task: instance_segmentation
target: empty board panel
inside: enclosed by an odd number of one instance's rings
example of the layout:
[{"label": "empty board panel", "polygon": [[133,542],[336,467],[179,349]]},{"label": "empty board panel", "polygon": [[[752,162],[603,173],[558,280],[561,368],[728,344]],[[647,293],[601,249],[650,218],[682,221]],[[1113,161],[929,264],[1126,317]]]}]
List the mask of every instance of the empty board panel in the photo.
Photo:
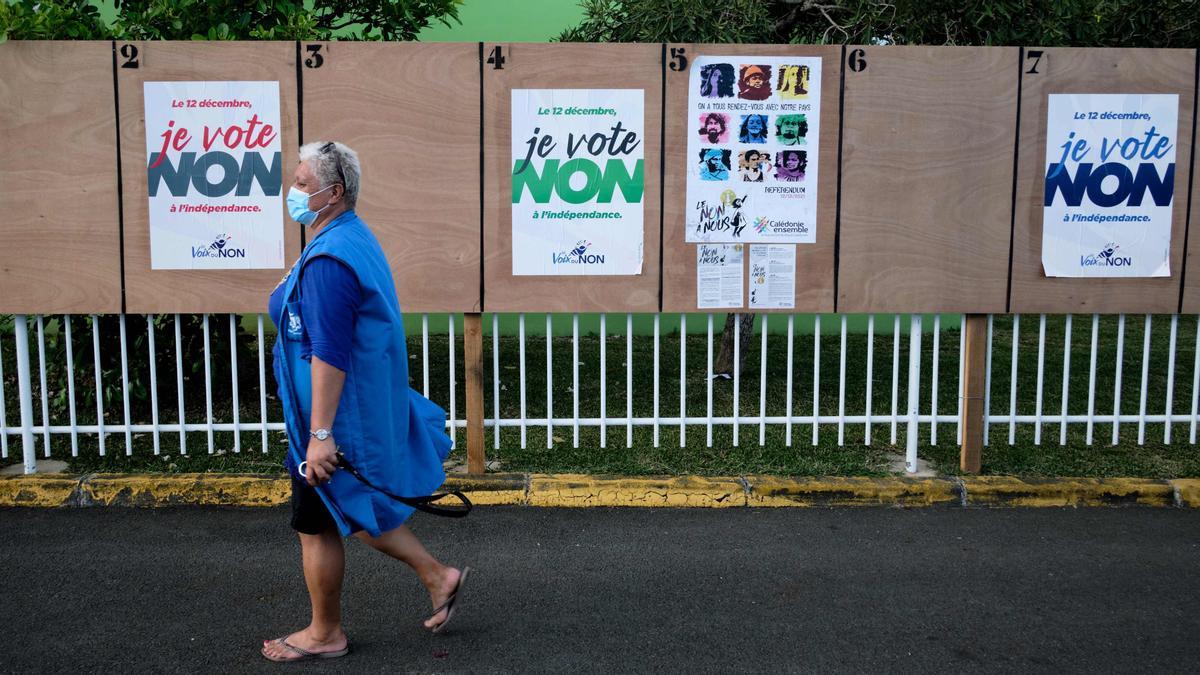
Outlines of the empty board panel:
[{"label": "empty board panel", "polygon": [[[776,184],[780,186],[799,186],[806,190],[815,190],[816,216],[815,243],[786,244],[795,247],[795,308],[777,310],[755,309],[759,312],[830,312],[834,310],[834,255],[835,249],[840,111],[841,48],[793,45],[741,45],[673,44],[668,46],[666,80],[663,251],[663,312],[698,311],[697,243],[686,243],[687,212],[696,205],[687,203],[689,167],[698,160],[689,155],[689,138],[699,132],[699,119],[689,104],[689,82],[695,82],[691,70],[697,67],[696,60],[705,57],[747,57],[727,62],[738,74],[743,66],[755,66],[753,57],[820,59],[819,127],[818,134],[809,133],[804,149],[808,155],[815,154],[819,163],[816,181]],[[770,109],[762,111],[768,118],[768,135],[775,133],[776,121],[787,112]],[[747,304],[750,285],[743,286],[743,302]],[[735,180],[728,185],[736,190],[744,185],[743,181]],[[728,131],[730,142],[721,144],[732,148],[734,129]],[[766,176],[764,185],[776,186],[772,176]],[[738,112],[728,116],[737,125]],[[749,267],[749,255],[744,255],[744,267]],[[738,100],[730,89],[729,100]]]},{"label": "empty board panel", "polygon": [[5,215],[0,224],[4,255],[0,267],[0,313],[54,314],[59,313],[113,313],[121,311],[120,243],[116,161],[116,120],[112,79],[112,46],[110,42],[61,42],[42,41],[0,43],[0,207]]},{"label": "empty board panel", "polygon": [[356,211],[374,232],[389,259],[403,310],[415,312],[480,312],[479,44],[359,43],[306,43],[302,70],[304,141],[337,140],[357,151],[363,176]]},{"label": "empty board panel", "polygon": [[[484,44],[483,86],[484,128],[484,308],[488,311],[582,311],[651,312],[659,310],[659,286],[662,71],[661,44]],[[635,216],[641,215],[641,265],[626,265],[622,274],[546,275],[514,275],[513,183],[514,161],[512,110],[515,90],[522,101],[545,100],[567,95],[558,90],[575,90],[579,101],[597,100],[621,102],[579,105],[580,110],[613,110],[612,124],[622,123],[615,144],[635,151],[636,155],[610,156],[608,150],[576,144],[573,159],[559,158],[563,166],[579,159],[609,162],[603,172],[585,176],[609,186],[616,200],[611,161],[634,156],[642,161],[641,206],[596,203],[596,199],[551,211],[544,237],[573,237],[561,251],[548,249],[535,261],[564,259],[630,263],[631,256],[616,245],[638,246]],[[575,106],[548,106],[546,122],[539,127],[529,113],[516,121],[521,135],[543,127],[559,129],[549,144],[557,144],[554,153],[562,154],[588,132],[582,131],[595,115],[570,116]],[[626,218],[605,223],[590,217],[587,227],[562,217],[567,212],[616,214],[623,208]],[[612,241],[615,230],[625,238],[607,251],[589,245],[600,240]],[[630,125],[641,125],[636,150],[625,143]],[[568,178],[565,170],[553,194],[564,195]],[[522,205],[530,203],[533,192],[522,184]],[[629,110],[642,107],[641,119],[628,118]],[[522,229],[521,237],[540,234],[534,228]],[[583,233],[574,247],[575,235],[590,226],[595,229]],[[542,180],[548,175],[536,159]],[[534,248],[528,247],[517,252],[520,257]],[[621,190],[627,203],[633,200]]]},{"label": "empty board panel", "polygon": [[[1200,196],[1200,180],[1196,175],[1195,159],[1197,151],[1200,151],[1200,135],[1197,131],[1198,121],[1193,117],[1191,157],[1192,163],[1189,180],[1190,192],[1188,199],[1190,206],[1188,219],[1187,256],[1185,263],[1182,299],[1180,313],[1192,314],[1200,312],[1200,248],[1200,242],[1195,241],[1200,235]],[[1200,76],[1200,50],[1197,50],[1197,71]]]},{"label": "empty board panel", "polygon": [[1006,298],[1011,220],[1014,139],[1017,111],[1019,49],[972,47],[848,47],[845,72],[838,312],[1004,312]]},{"label": "empty board panel", "polygon": [[[1190,207],[1188,215],[1187,261],[1183,263],[1183,300],[1180,306],[1180,313],[1200,313],[1200,240],[1200,230],[1200,178],[1196,177],[1196,154],[1200,149],[1200,134],[1198,130],[1200,123],[1195,117],[1195,91],[1192,93],[1192,149],[1189,154],[1190,166],[1188,173],[1190,192],[1186,199]],[[1200,78],[1200,50],[1196,50],[1196,77]],[[1176,159],[1176,175],[1184,170],[1182,163]],[[1187,136],[1180,138],[1180,145],[1186,145]],[[1176,192],[1176,199],[1184,199],[1180,192]]]},{"label": "empty board panel", "polygon": [[[298,156],[296,73],[296,42],[117,42],[117,75],[120,116],[125,255],[126,308],[131,313],[186,313],[265,312],[269,295],[300,251],[300,226],[287,217],[283,195],[290,185]],[[261,269],[152,269],[149,187],[149,157],[144,94],[146,82],[189,82],[212,83],[213,91],[221,91],[222,82],[278,82],[279,119],[278,138],[281,155],[282,193],[260,209],[271,221],[265,236],[275,237],[273,214],[277,208],[283,234],[280,266]],[[192,140],[185,150],[205,155],[222,148],[216,129],[236,125],[250,127],[242,110],[231,109],[225,121],[190,130]],[[238,238],[224,242],[183,232],[175,246],[193,248],[238,247]],[[205,98],[177,102],[182,106],[210,106]],[[210,166],[207,180],[224,180],[231,168],[220,179]],[[187,198],[180,198],[178,208],[196,208]],[[194,187],[201,178],[193,173],[189,181]],[[256,139],[263,130],[261,123],[254,130]],[[168,189],[163,181],[157,189]]]},{"label": "empty board panel", "polygon": [[[1014,313],[1175,313],[1179,303],[1181,271],[1184,248],[1187,185],[1193,110],[1195,54],[1192,50],[1030,48],[1026,48],[1022,69],[1022,98],[1016,198],[1010,311]],[[1170,277],[1090,278],[1047,277],[1043,264],[1043,234],[1045,185],[1047,173],[1048,113],[1049,96],[1056,94],[1177,94],[1179,102],[1177,130],[1166,132],[1176,140],[1176,166],[1169,252]],[[1102,149],[1092,150],[1094,160]],[[1056,145],[1062,140],[1053,138],[1049,142]]]}]

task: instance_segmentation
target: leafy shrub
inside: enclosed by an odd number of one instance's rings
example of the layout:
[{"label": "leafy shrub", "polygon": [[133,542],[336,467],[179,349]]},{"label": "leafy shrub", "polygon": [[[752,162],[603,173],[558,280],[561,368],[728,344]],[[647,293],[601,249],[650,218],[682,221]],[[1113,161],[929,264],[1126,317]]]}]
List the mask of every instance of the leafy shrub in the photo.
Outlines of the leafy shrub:
[{"label": "leafy shrub", "polygon": [[990,45],[1188,48],[1200,46],[1200,2],[1189,0],[995,0],[965,3],[954,0],[825,0],[728,0],[722,3],[705,0],[584,0],[585,18],[579,25],[562,33],[559,40],[591,42],[672,42]]},{"label": "leafy shrub", "polygon": [[363,40],[414,40],[420,31],[436,20],[448,26],[451,20],[457,21],[459,8],[463,0],[253,0],[116,0],[116,19],[110,26],[104,22],[96,5],[82,0],[4,0],[0,5],[0,39],[92,39],[153,40],[321,40],[340,39]]}]

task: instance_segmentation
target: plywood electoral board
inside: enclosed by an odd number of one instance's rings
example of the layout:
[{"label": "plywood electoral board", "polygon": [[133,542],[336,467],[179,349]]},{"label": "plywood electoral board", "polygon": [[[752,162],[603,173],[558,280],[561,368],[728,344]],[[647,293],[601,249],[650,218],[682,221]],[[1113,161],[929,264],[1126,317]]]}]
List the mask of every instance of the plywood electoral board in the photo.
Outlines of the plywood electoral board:
[{"label": "plywood electoral board", "polygon": [[1011,218],[1014,135],[1017,111],[1019,49],[991,47],[848,47],[845,77],[838,312],[1003,312],[1005,307]]},{"label": "plywood electoral board", "polygon": [[125,254],[126,309],[133,313],[181,312],[186,313],[265,312],[269,295],[300,250],[300,226],[287,218],[282,194],[278,206],[284,219],[285,267],[278,269],[236,270],[151,270],[147,167],[148,159],[144,111],[144,83],[164,81],[278,81],[282,128],[280,132],[284,194],[288,188],[298,155],[296,42],[118,42],[117,76],[120,116]]},{"label": "plywood electoral board", "polygon": [[[1200,236],[1200,231],[1192,232],[1192,228],[1200,227],[1200,183],[1195,174],[1195,155],[1200,149],[1200,134],[1196,133],[1197,120],[1193,117],[1193,141],[1191,152],[1193,165],[1190,179],[1191,191],[1188,198],[1190,205],[1188,220],[1189,235],[1187,239],[1184,285],[1179,313],[1200,313],[1200,281],[1197,277],[1200,273],[1200,247],[1200,242],[1194,242],[1195,237]],[[1198,50],[1197,68],[1200,72],[1200,50]]]},{"label": "plywood electoral board", "polygon": [[[718,56],[821,57],[821,83],[819,157],[816,243],[796,245],[796,293],[794,310],[755,310],[766,312],[831,312],[834,308],[834,264],[840,110],[841,48],[797,45],[746,45],[670,44],[667,54],[665,117],[665,152],[663,240],[663,311],[676,312],[697,311],[697,244],[686,244],[685,223],[688,167],[689,103],[689,73],[693,60],[701,56]],[[744,255],[742,264],[748,269],[750,256]],[[749,293],[744,279],[743,294]]]},{"label": "plywood electoral board", "polygon": [[112,313],[121,311],[120,240],[117,191],[115,110],[112,80],[113,59],[111,42],[25,41],[0,44],[0,211],[5,215],[0,221],[0,313]]},{"label": "plywood electoral board", "polygon": [[[484,169],[484,309],[488,311],[617,312],[651,312],[659,310],[660,191],[661,175],[662,47],[658,44],[517,44],[484,44],[485,63],[483,73]],[[644,95],[644,137],[643,262],[640,274],[620,276],[513,276],[512,271],[512,136],[511,92],[515,89],[641,89]],[[502,63],[496,63],[496,55],[502,56]]]},{"label": "plywood electoral board", "polygon": [[[1026,48],[1022,69],[1022,99],[1013,249],[1011,313],[1171,313],[1178,308],[1185,233],[1188,169],[1190,165],[1195,73],[1195,51],[1189,50]],[[1042,265],[1042,246],[1048,98],[1051,94],[1108,94],[1179,94],[1178,139],[1187,139],[1177,145],[1176,166],[1169,277],[1143,278],[1046,278]]]},{"label": "plywood electoral board", "polygon": [[479,123],[479,48],[477,43],[339,43],[305,43],[303,55],[303,136],[306,142],[336,139],[357,151],[363,173],[357,211],[374,232],[389,259],[403,310],[418,312],[476,312],[481,310]]}]

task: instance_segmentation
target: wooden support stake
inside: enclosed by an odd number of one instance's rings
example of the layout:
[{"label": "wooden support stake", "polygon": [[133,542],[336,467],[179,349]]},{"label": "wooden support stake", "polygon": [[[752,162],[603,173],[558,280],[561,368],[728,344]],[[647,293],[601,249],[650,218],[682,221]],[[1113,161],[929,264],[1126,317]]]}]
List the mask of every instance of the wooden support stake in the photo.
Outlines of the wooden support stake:
[{"label": "wooden support stake", "polygon": [[484,408],[483,387],[483,344],[482,317],[480,313],[466,313],[464,317],[464,372],[465,370],[468,472],[472,474],[481,474],[485,472]]},{"label": "wooden support stake", "polygon": [[962,424],[963,432],[960,459],[960,469],[967,473],[979,473],[981,466],[981,457],[985,419],[984,402],[986,372],[987,316],[982,314],[970,314],[964,316],[965,344],[961,375],[964,383],[963,389]]}]

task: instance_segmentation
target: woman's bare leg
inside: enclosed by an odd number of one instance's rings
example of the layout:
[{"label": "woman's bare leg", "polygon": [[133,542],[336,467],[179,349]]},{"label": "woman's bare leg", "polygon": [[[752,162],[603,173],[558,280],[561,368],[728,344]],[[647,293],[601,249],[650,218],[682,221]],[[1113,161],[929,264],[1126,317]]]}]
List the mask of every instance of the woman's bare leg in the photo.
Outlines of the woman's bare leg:
[{"label": "woman's bare leg", "polygon": [[[335,651],[345,648],[347,641],[341,622],[340,602],[345,564],[345,557],[342,539],[336,527],[331,527],[318,535],[300,534],[304,575],[311,601],[312,619],[308,627],[287,637],[288,644],[312,652]],[[294,659],[297,655],[275,641],[266,641],[262,650],[266,656],[280,660]]]},{"label": "woman's bare leg", "polygon": [[[460,570],[444,565],[432,556],[407,526],[402,525],[377,537],[371,537],[365,532],[359,532],[355,535],[375,549],[407,564],[416,572],[430,594],[432,607],[436,608],[442,605],[454,591],[461,576]],[[447,612],[443,610],[424,622],[425,628],[433,628],[445,620]]]}]

